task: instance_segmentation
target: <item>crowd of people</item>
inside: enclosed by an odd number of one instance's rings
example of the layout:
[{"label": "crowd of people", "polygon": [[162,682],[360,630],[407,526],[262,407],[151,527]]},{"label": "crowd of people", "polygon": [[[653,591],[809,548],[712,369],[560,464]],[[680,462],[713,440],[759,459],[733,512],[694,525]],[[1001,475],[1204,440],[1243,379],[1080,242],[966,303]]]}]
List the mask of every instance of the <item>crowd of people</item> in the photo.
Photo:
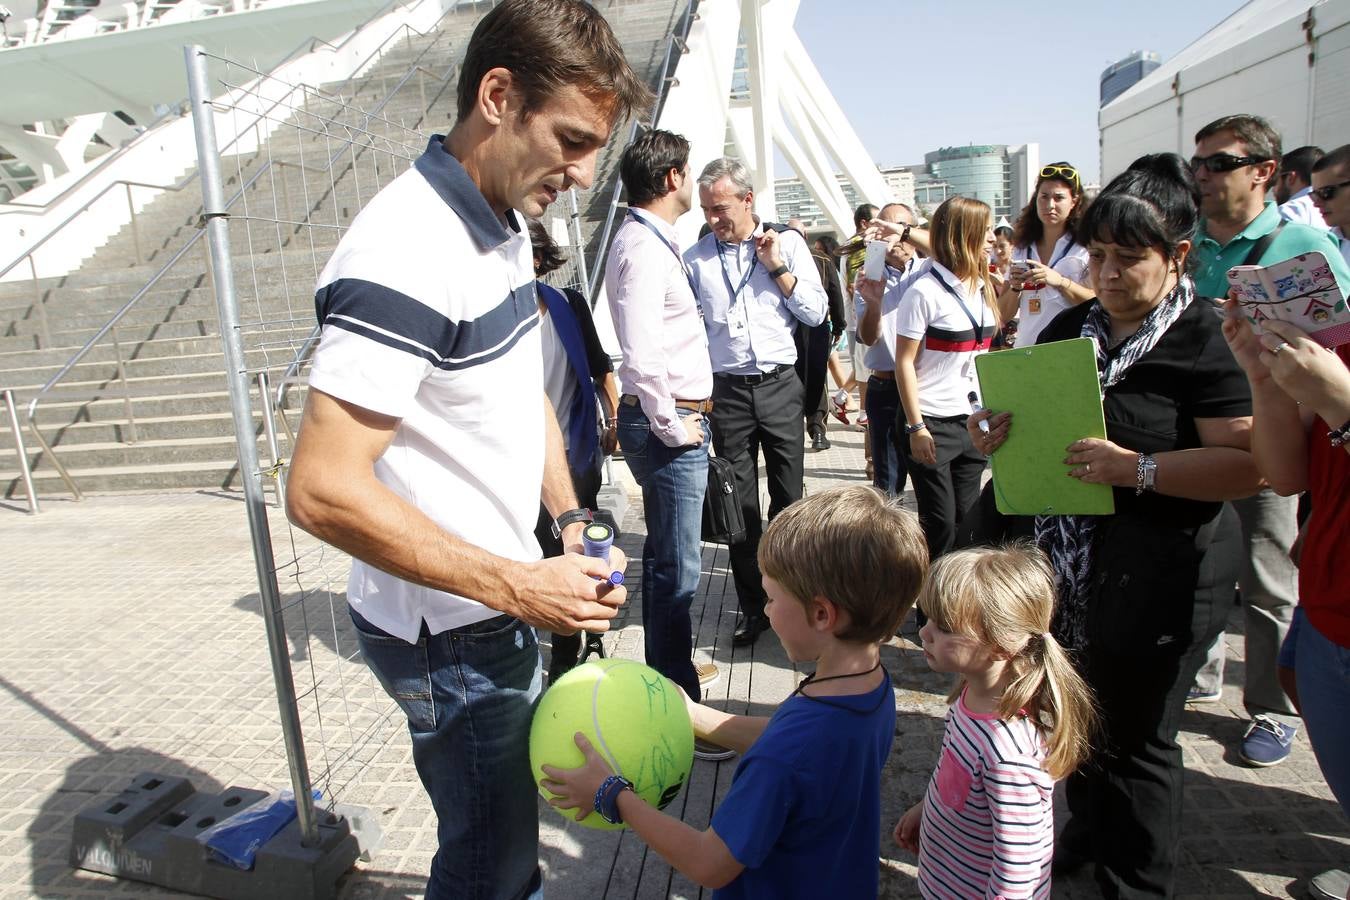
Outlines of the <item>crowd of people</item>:
[{"label": "crowd of people", "polygon": [[[607,255],[604,286],[621,353],[616,374],[596,337],[588,299],[541,281],[562,259],[537,220],[563,190],[591,185],[597,155],[621,120],[652,102],[602,16],[582,0],[503,0],[482,19],[465,50],[454,126],[360,212],[320,276],[316,304],[323,328],[287,495],[292,521],[354,556],[347,601],[366,662],[407,716],[415,766],[439,819],[427,897],[539,898],[537,795],[527,757],[530,713],[546,681],[537,631],[553,632],[549,681],[576,662],[582,638],[606,631],[628,594],[607,576],[627,563],[616,547],[604,561],[580,553],[605,456],[620,448],[643,498],[642,613],[644,661],[683,688],[701,760],[738,759],[730,790],[703,831],[647,805],[580,734],[583,767],[544,770],[551,804],[627,824],[678,870],[722,897],[876,896],[881,834],[880,780],[896,735],[896,700],[879,652],[913,608],[925,662],[957,679],[927,794],[894,825],[894,841],[916,854],[924,896],[1047,897],[1052,873],[1090,865],[1105,897],[1169,896],[1182,817],[1180,718],[1186,703],[1207,700],[1236,584],[1247,616],[1244,700],[1252,719],[1239,752],[1251,765],[1278,765],[1303,726],[1337,800],[1350,807],[1350,592],[1337,587],[1336,550],[1350,534],[1350,353],[1327,349],[1286,323],[1254,331],[1225,287],[1229,267],[1321,251],[1343,294],[1350,285],[1350,149],[1281,151],[1279,136],[1261,118],[1233,114],[1202,128],[1189,161],[1169,152],[1143,156],[1090,200],[1069,162],[1046,165],[1014,227],[998,234],[986,203],[953,196],[924,222],[904,204],[860,208],[839,278],[837,239],[757,217],[751,172],[736,158],[717,158],[695,173],[682,135],[649,129],[625,147],[619,169],[628,208]],[[1107,431],[1063,448],[1064,475],[1112,488],[1114,514],[1004,517],[990,500],[984,468],[1019,425],[1007,411],[980,409],[975,357],[1002,348],[1084,337],[1094,346]],[[739,614],[731,643],[748,647],[772,629],[791,660],[814,669],[771,717],[730,715],[700,702],[718,667],[695,661],[690,611],[697,592],[710,454],[730,465],[746,529],[729,546]],[[866,421],[872,483],[802,496],[805,445],[825,449],[825,415],[846,419],[854,383]],[[853,385],[835,371],[842,396],[826,388],[832,346],[847,333]],[[682,247],[674,225],[698,201],[707,231]],[[856,246],[885,241],[885,268],[871,279]],[[1071,817],[1055,839],[1052,794],[1062,780]],[[1350,894],[1334,871],[1313,882],[1324,897]],[[762,458],[770,505],[759,508]]]}]

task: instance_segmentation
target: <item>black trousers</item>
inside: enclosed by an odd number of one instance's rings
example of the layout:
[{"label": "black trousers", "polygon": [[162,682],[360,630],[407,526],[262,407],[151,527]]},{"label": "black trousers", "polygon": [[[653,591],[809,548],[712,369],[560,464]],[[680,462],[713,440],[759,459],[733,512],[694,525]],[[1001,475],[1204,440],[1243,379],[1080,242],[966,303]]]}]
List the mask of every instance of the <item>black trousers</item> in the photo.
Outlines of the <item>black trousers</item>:
[{"label": "black trousers", "polygon": [[812,327],[799,324],[797,334],[798,360],[795,366],[798,377],[804,385],[804,405],[808,435],[824,434],[827,409],[826,398],[828,359],[832,343],[829,320]]},{"label": "black trousers", "polygon": [[1177,737],[1188,691],[1227,615],[1241,557],[1240,531],[1230,506],[1213,521],[1200,529],[1178,529],[1162,523],[1119,515],[1100,518],[1093,551],[1094,589],[1087,611],[1088,647],[1075,655],[1079,670],[1096,695],[1101,715],[1101,733],[1094,742],[1094,757],[1065,781],[1070,816],[1060,840],[1064,851],[1096,862],[1096,878],[1105,898],[1171,897],[1182,823],[1183,759]]},{"label": "black trousers", "polygon": [[910,437],[905,431],[904,413],[902,404],[897,413],[897,435],[903,435],[902,447],[905,457],[904,465],[914,491],[921,525],[924,532],[931,560],[935,560],[953,548],[959,522],[964,514],[975,505],[979,495],[981,475],[986,464],[986,458],[975,449],[965,427],[966,415],[942,418],[924,416],[925,421],[936,445],[936,465],[929,465],[914,458],[910,449]]},{"label": "black trousers", "polygon": [[730,560],[741,611],[747,615],[763,614],[765,598],[756,555],[763,525],[758,486],[758,456],[762,450],[767,472],[770,520],[803,494],[803,385],[792,367],[788,367],[753,384],[734,376],[714,375],[712,420],[715,453],[732,464],[746,526],[746,539],[730,546]]}]

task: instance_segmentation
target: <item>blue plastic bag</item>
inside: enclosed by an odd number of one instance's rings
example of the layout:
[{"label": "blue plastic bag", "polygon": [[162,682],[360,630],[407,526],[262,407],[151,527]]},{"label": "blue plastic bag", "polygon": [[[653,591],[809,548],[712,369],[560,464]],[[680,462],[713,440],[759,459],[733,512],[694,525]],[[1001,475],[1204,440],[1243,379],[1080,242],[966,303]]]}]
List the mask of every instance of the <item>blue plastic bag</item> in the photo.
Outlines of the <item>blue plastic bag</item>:
[{"label": "blue plastic bag", "polygon": [[[290,823],[297,815],[293,791],[284,789],[269,796],[234,815],[202,831],[196,839],[204,845],[210,858],[242,870],[252,870],[258,849]],[[321,797],[322,791],[314,790],[313,795],[316,801]]]}]

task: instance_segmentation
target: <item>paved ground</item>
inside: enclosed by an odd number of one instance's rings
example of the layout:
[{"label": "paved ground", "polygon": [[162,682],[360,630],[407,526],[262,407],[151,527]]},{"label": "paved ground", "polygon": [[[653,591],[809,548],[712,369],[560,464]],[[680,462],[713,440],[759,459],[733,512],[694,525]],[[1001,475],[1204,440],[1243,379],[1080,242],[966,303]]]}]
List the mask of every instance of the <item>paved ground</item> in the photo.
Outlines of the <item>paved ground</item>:
[{"label": "paved ground", "polygon": [[[0,880],[0,898],[167,895],[152,888],[71,869],[66,862],[73,814],[118,792],[140,771],[187,776],[203,792],[234,785],[272,790],[289,784],[243,506],[238,495],[189,492],[90,498],[79,504],[50,498],[39,517],[27,517],[17,503],[0,507],[11,628],[0,635]],[[350,626],[342,613],[346,561],[291,530],[273,513],[274,543],[286,611],[284,623],[315,784],[340,801],[367,806],[385,834],[382,846],[341,881],[342,898],[418,897],[434,843],[434,821],[413,769],[404,726],[355,656]],[[1222,701],[1187,713],[1182,739],[1186,750],[1186,833],[1178,892],[1185,897],[1301,896],[1310,875],[1350,861],[1350,830],[1322,780],[1303,734],[1287,764],[1266,771],[1241,767],[1230,749],[1240,734],[1241,641],[1235,641]],[[541,806],[543,856],[550,898],[696,897],[701,894],[629,835],[589,833]],[[771,634],[747,651],[728,645],[736,610],[722,547],[705,550],[704,591],[695,611],[698,653],[723,668],[712,698],[739,710],[767,711],[790,692],[798,678]],[[929,672],[913,646],[898,638],[883,657],[894,678],[900,715],[895,747],[883,784],[884,830],[921,794],[939,745],[946,680]],[[807,454],[808,491],[862,478],[861,433],[834,427],[832,450]],[[688,789],[672,809],[701,826],[728,785],[735,764],[697,764]],[[881,865],[884,897],[913,897],[913,859],[885,840]],[[610,655],[641,658],[640,616],[634,603],[606,640]],[[635,495],[623,544],[633,556],[641,543],[640,501]],[[1056,883],[1056,897],[1095,897],[1089,880]]]}]

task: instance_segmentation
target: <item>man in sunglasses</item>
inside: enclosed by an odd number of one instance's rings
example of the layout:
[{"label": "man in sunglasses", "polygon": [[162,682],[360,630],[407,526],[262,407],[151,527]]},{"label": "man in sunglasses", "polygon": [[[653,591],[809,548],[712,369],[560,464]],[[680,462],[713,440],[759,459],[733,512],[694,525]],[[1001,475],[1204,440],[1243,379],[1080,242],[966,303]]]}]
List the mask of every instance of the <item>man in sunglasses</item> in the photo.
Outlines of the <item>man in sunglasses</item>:
[{"label": "man in sunglasses", "polygon": [[[1212,122],[1198,131],[1191,167],[1200,188],[1202,222],[1194,247],[1196,295],[1219,301],[1228,294],[1227,271],[1236,265],[1267,265],[1313,251],[1324,252],[1343,292],[1350,286],[1350,271],[1334,240],[1324,230],[1282,220],[1275,201],[1266,199],[1281,159],[1281,136],[1261,117],[1234,114]],[[1241,520],[1245,557],[1239,584],[1246,625],[1244,705],[1252,720],[1243,737],[1238,755],[1251,766],[1273,766],[1287,758],[1300,718],[1277,680],[1277,657],[1297,603],[1297,570],[1288,555],[1297,535],[1297,497],[1282,497],[1268,489],[1252,497],[1232,502]],[[1219,700],[1223,681],[1224,635],[1219,635],[1188,699],[1193,703]]]},{"label": "man in sunglasses", "polygon": [[1339,241],[1342,255],[1350,265],[1350,143],[1329,152],[1313,165],[1311,176],[1311,199],[1332,231],[1332,236]]}]

